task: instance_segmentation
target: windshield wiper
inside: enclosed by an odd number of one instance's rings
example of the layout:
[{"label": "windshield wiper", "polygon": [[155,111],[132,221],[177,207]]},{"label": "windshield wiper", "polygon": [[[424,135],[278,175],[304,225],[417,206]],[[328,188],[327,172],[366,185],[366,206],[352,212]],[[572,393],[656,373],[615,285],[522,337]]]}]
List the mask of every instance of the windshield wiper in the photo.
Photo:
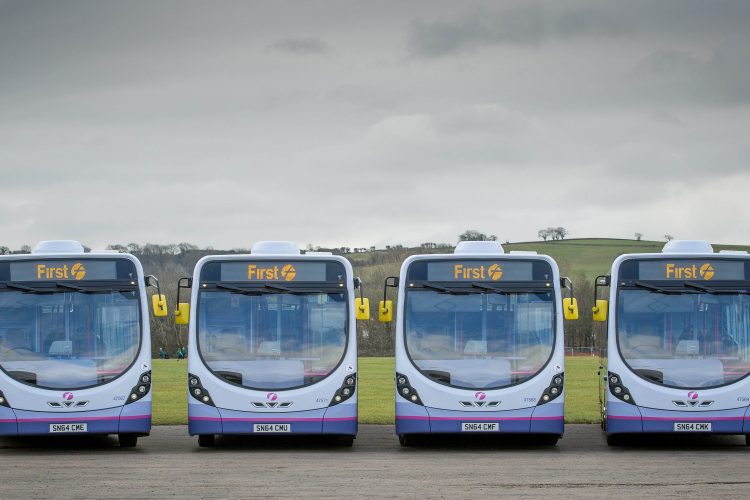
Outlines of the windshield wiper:
[{"label": "windshield wiper", "polygon": [[472,287],[501,294],[506,293],[510,293],[509,291],[498,288],[488,285],[480,283],[473,282]]},{"label": "windshield wiper", "polygon": [[95,290],[90,289],[86,288],[76,285],[67,283],[57,282],[55,283],[57,287],[75,291],[83,293],[91,293],[95,291]]},{"label": "windshield wiper", "polygon": [[686,287],[694,289],[711,294],[715,294],[716,290],[699,284],[687,281],[683,283],[685,287]]},{"label": "windshield wiper", "polygon": [[640,281],[633,281],[633,285],[639,288],[645,289],[654,292],[670,295],[679,294],[679,292],[658,287],[644,283]]},{"label": "windshield wiper", "polygon": [[247,289],[219,283],[215,283],[216,288],[230,291],[234,293],[238,293],[246,295],[261,295],[263,291],[259,290],[255,290]]},{"label": "windshield wiper", "polygon": [[26,292],[37,293],[54,293],[55,290],[34,288],[29,286],[23,285],[18,284],[10,282],[5,283],[6,288],[18,290]]},{"label": "windshield wiper", "polygon": [[470,293],[465,290],[461,290],[453,289],[430,283],[424,282],[420,284],[424,288],[432,289],[443,293],[456,294],[465,294]]}]

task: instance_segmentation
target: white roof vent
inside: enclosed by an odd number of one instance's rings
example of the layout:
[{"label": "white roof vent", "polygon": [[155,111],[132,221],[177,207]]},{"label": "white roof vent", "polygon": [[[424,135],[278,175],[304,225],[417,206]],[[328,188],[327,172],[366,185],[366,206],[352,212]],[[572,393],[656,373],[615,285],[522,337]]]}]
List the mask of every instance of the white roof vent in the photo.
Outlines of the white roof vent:
[{"label": "white roof vent", "polygon": [[673,240],[666,243],[662,250],[662,253],[675,253],[696,254],[713,253],[713,249],[709,242],[701,240]]},{"label": "white roof vent", "polygon": [[459,243],[454,250],[454,254],[503,254],[504,251],[500,243],[493,241],[464,241]]},{"label": "white roof vent", "polygon": [[254,244],[251,250],[251,254],[270,255],[299,255],[300,251],[295,243],[287,241],[262,241]]},{"label": "white roof vent", "polygon": [[32,254],[81,254],[85,252],[83,246],[80,242],[72,240],[50,240],[38,242],[32,250]]},{"label": "white roof vent", "polygon": [[538,254],[537,251],[517,250],[514,250],[510,251],[510,254],[523,255],[536,255]]},{"label": "white roof vent", "polygon": [[304,255],[313,256],[331,256],[333,252],[327,251],[308,251],[304,253],[306,254]]},{"label": "white roof vent", "polygon": [[747,255],[748,253],[747,251],[743,250],[720,250],[719,252],[720,254],[737,255]]}]

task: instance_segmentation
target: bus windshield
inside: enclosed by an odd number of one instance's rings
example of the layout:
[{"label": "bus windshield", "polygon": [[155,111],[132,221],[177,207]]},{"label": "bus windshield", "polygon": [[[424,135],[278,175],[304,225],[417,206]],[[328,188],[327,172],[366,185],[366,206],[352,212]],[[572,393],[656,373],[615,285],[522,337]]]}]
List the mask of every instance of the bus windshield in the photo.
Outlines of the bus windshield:
[{"label": "bus windshield", "polygon": [[676,292],[664,293],[646,289],[620,289],[618,295],[616,327],[618,346],[624,360],[635,373],[656,384],[679,388],[696,388],[715,387],[732,383],[750,374],[750,296],[746,294],[730,293]]},{"label": "bus windshield", "polygon": [[218,376],[232,383],[259,390],[290,389],[314,384],[326,377],[339,365],[345,354],[347,345],[347,311],[346,294],[342,292],[286,293],[247,294],[224,291],[202,291],[199,298],[198,315],[198,349],[207,367]]},{"label": "bus windshield", "polygon": [[140,347],[141,323],[138,291],[111,291],[92,293],[71,292],[33,293],[18,291],[2,291],[0,295],[0,368],[15,380],[42,388],[57,389],[77,389],[94,386],[111,381],[126,371],[135,360]]},{"label": "bus windshield", "polygon": [[412,361],[421,372],[437,382],[460,388],[481,389],[499,388],[524,382],[539,373],[551,357],[555,341],[554,328],[554,292],[536,292],[449,294],[428,290],[407,291],[405,310],[405,340],[407,351]]}]

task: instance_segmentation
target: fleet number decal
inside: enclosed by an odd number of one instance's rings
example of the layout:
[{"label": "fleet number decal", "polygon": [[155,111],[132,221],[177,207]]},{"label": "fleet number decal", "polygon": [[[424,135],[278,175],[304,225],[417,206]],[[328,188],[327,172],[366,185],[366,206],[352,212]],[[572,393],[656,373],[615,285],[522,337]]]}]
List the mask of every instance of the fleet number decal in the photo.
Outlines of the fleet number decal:
[{"label": "fleet number decal", "polygon": [[254,428],[253,432],[258,433],[287,433],[291,432],[291,424],[254,424]]},{"label": "fleet number decal", "polygon": [[499,431],[499,425],[497,422],[489,423],[480,423],[462,422],[462,432],[486,432]]},{"label": "fleet number decal", "polygon": [[710,423],[674,423],[674,431],[679,432],[710,432],[712,424]]},{"label": "fleet number decal", "polygon": [[76,432],[87,432],[87,423],[66,423],[64,424],[50,424],[49,429],[50,434],[51,433]]}]

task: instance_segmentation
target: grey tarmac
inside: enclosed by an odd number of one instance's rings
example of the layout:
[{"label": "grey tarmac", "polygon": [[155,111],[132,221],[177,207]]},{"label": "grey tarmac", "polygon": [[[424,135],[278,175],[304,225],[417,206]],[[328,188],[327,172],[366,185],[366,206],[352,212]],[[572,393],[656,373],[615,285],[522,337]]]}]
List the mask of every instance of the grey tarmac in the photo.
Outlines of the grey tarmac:
[{"label": "grey tarmac", "polygon": [[750,450],[741,436],[680,436],[676,438],[645,437],[632,440],[627,447],[609,448],[600,429],[597,425],[566,425],[565,437],[555,447],[531,446],[523,439],[491,438],[485,435],[466,438],[432,439],[417,448],[401,448],[391,426],[363,425],[353,447],[343,448],[315,439],[270,439],[228,438],[219,441],[216,448],[198,448],[197,439],[188,436],[186,426],[155,426],[150,437],[141,438],[136,449],[119,449],[115,437],[76,439],[0,439],[0,498],[150,498],[175,497],[226,498],[272,497],[313,498],[368,498],[397,497],[426,498],[482,498],[504,496],[519,498],[603,498],[607,497],[674,498],[747,498],[750,494]]}]

